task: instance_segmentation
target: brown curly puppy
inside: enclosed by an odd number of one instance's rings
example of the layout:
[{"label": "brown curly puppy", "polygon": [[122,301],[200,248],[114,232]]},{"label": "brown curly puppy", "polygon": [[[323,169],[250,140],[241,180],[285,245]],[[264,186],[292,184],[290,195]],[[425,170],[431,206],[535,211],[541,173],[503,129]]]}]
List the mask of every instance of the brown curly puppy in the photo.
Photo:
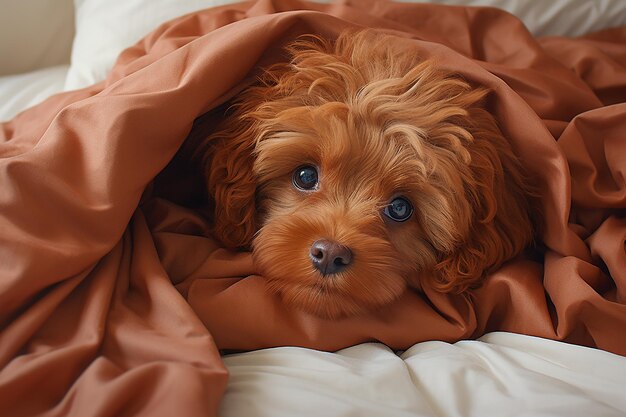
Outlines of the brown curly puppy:
[{"label": "brown curly puppy", "polygon": [[270,66],[255,85],[242,92],[217,130],[210,134],[201,146],[208,191],[213,203],[214,234],[229,248],[251,247],[256,266],[269,285],[289,304],[324,317],[338,317],[370,310],[393,301],[409,286],[419,288],[425,282],[441,290],[459,292],[478,285],[487,273],[522,251],[534,237],[529,198],[532,189],[518,160],[492,117],[482,106],[487,89],[473,87],[461,78],[438,69],[433,61],[420,61],[412,49],[403,49],[383,35],[365,31],[342,34],[334,43],[317,38],[299,41],[288,47],[292,62]]}]

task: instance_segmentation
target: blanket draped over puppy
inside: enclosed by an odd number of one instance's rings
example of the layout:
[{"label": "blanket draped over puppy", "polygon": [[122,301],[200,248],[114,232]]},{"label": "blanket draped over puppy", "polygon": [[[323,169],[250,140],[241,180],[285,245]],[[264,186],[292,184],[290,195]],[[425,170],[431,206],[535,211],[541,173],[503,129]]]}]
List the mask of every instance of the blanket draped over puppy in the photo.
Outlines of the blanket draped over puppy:
[{"label": "blanket draped over puppy", "polygon": [[[443,7],[431,5],[351,2],[327,5],[268,0],[198,12],[167,23],[122,54],[106,81],[94,86],[57,95],[0,126],[0,416],[19,416],[214,415],[228,379],[217,349],[247,350],[289,344],[331,350],[374,339],[400,350],[423,340],[454,341],[500,330],[588,345],[626,356],[626,102],[626,29],[615,29],[576,39],[554,38],[534,39],[517,19],[496,9]],[[369,315],[329,321],[286,308],[278,297],[266,291],[262,277],[256,276],[249,253],[224,251],[209,234],[206,220],[197,212],[176,202],[194,183],[180,164],[169,164],[182,145],[196,117],[226,102],[252,81],[255,68],[286,58],[280,47],[304,33],[315,33],[332,39],[346,28],[379,27],[415,48],[419,56],[435,58],[441,66],[491,90],[487,105],[522,161],[540,180],[545,223],[540,240],[544,246],[542,260],[515,259],[490,276],[484,286],[468,295],[443,295],[426,288],[424,294],[410,291],[393,304]]]}]

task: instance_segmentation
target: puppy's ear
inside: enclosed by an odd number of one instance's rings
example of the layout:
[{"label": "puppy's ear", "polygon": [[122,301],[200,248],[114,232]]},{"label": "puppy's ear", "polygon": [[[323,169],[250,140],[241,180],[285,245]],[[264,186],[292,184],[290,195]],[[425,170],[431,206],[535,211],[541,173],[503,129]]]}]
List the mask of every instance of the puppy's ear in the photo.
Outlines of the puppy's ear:
[{"label": "puppy's ear", "polygon": [[257,230],[256,203],[257,180],[254,174],[255,148],[260,139],[262,127],[261,122],[270,116],[259,109],[278,96],[280,78],[289,68],[283,64],[275,64],[266,70],[261,76],[258,84],[250,87],[241,92],[226,111],[215,116],[221,118],[214,131],[202,138],[196,152],[196,157],[201,160],[202,172],[205,179],[209,198],[214,236],[229,248],[248,248]]},{"label": "puppy's ear", "polygon": [[474,140],[469,147],[471,158],[470,168],[473,178],[465,184],[465,194],[472,212],[472,220],[466,240],[459,245],[452,254],[444,255],[435,268],[435,287],[443,291],[460,293],[470,288],[478,286],[486,275],[499,267],[504,262],[518,255],[533,239],[535,224],[539,221],[534,202],[538,197],[538,193],[491,116],[487,111],[479,108],[469,109],[469,117],[475,124],[470,130]]},{"label": "puppy's ear", "polygon": [[228,248],[248,247],[256,230],[255,219],[255,201],[256,183],[252,170],[254,161],[252,155],[254,147],[254,129],[249,124],[232,117],[224,120],[221,130],[207,138],[210,143],[203,161],[204,173],[207,189],[212,205],[213,234]]}]

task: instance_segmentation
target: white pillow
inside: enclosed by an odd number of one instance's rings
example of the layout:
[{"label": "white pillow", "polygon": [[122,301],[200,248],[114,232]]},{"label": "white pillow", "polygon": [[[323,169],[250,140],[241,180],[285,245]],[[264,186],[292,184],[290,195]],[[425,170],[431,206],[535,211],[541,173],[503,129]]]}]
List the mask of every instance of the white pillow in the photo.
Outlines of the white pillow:
[{"label": "white pillow", "polygon": [[[72,51],[71,65],[65,85],[66,89],[80,88],[104,79],[121,51],[135,43],[161,23],[184,14],[209,7],[238,2],[236,0],[74,0],[76,11],[76,34]],[[467,5],[489,5],[504,9],[520,17],[535,35],[544,35],[548,34],[573,36],[612,26],[626,25],[626,0],[557,0],[551,1],[529,0],[430,0],[435,3]],[[417,0],[403,0],[407,2],[420,2]],[[318,0],[325,3],[331,0]]]},{"label": "white pillow", "polygon": [[21,73],[45,67],[69,63],[72,40],[74,36],[74,10],[72,0],[9,0],[0,2],[0,75],[5,75]]},{"label": "white pillow", "polygon": [[103,80],[112,67],[119,53],[139,40],[164,22],[191,12],[221,5],[240,2],[236,0],[78,0],[74,0],[75,7],[76,31],[71,56],[71,65],[65,84],[65,90],[81,88]]}]

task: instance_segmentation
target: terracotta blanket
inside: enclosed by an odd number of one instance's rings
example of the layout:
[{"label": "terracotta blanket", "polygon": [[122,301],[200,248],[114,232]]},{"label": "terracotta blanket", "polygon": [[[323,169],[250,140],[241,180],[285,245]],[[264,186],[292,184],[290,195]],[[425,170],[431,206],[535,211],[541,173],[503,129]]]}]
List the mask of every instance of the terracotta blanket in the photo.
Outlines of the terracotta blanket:
[{"label": "terracotta blanket", "polygon": [[[376,339],[398,350],[429,339],[454,341],[498,330],[541,336],[626,354],[626,183],[626,29],[611,30],[578,39],[534,39],[517,19],[498,10],[357,1],[330,5],[268,0],[198,12],[166,24],[123,53],[106,82],[85,89],[57,95],[0,126],[0,415],[91,416],[213,416],[228,379],[217,349],[247,350],[286,344],[331,350]],[[264,289],[263,278],[255,276],[250,254],[224,251],[208,234],[206,220],[195,211],[176,202],[193,184],[179,164],[169,164],[198,116],[226,101],[249,82],[256,66],[284,59],[280,46],[305,32],[334,37],[344,28],[378,27],[398,36],[398,42],[410,42],[423,57],[435,56],[442,65],[494,90],[488,105],[527,167],[541,177],[546,226],[542,238],[546,248],[542,261],[515,260],[493,274],[483,288],[468,296],[444,296],[427,290],[426,295],[410,292],[393,305],[368,316],[330,322],[288,309]]]}]

